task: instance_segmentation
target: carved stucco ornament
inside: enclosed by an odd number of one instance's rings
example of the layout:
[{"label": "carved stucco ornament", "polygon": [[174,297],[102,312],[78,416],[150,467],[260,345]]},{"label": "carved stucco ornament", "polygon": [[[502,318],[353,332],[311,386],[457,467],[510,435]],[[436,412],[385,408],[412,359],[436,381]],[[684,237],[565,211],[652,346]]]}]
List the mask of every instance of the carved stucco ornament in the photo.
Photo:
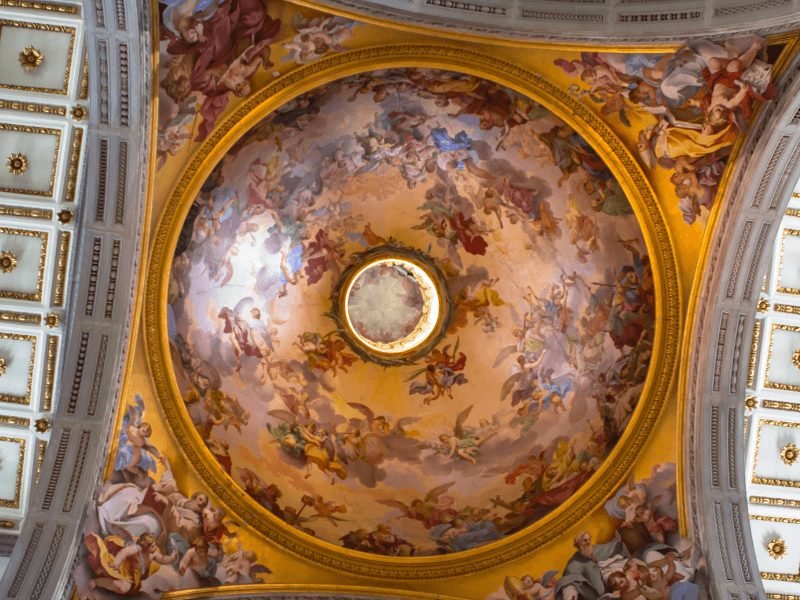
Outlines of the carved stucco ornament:
[{"label": "carved stucco ornament", "polygon": [[16,256],[13,252],[9,251],[0,251],[0,271],[5,273],[9,273],[13,271],[17,264],[17,260]]},{"label": "carved stucco ornament", "polygon": [[7,370],[7,366],[6,361],[4,358],[0,358],[0,377],[5,374]]},{"label": "carved stucco ornament", "polygon": [[796,445],[791,443],[784,446],[781,450],[780,455],[783,462],[788,465],[793,465],[797,461],[800,454]]},{"label": "carved stucco ornament", "polygon": [[9,172],[14,175],[21,175],[27,170],[29,163],[27,156],[21,153],[13,153],[7,157],[6,164]]},{"label": "carved stucco ornament", "polygon": [[786,543],[783,539],[779,538],[775,538],[768,542],[767,547],[768,552],[771,558],[776,559],[781,559],[787,552],[787,547]]},{"label": "carved stucco ornament", "polygon": [[30,71],[34,70],[40,66],[45,58],[43,52],[32,46],[28,46],[19,53],[18,59],[22,68],[26,71]]}]

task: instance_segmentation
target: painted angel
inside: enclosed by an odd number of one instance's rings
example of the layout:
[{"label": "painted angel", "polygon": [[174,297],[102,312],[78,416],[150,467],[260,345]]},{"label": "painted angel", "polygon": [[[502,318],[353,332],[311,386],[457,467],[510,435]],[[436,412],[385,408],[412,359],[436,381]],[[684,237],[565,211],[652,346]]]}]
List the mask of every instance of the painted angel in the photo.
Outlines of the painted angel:
[{"label": "painted angel", "polygon": [[[427,366],[412,373],[407,380],[412,382],[409,390],[409,394],[422,394],[426,396],[423,401],[425,405],[445,395],[452,399],[453,395],[452,388],[457,385],[463,385],[468,381],[462,372],[465,368],[467,357],[463,352],[458,352],[458,341],[451,355],[449,351],[451,345],[446,345],[443,350],[434,349],[426,358]],[[424,374],[424,381],[411,381]]]},{"label": "painted angel", "polygon": [[456,482],[452,481],[436,487],[427,492],[423,498],[416,498],[409,504],[393,499],[377,500],[378,503],[398,509],[402,514],[396,518],[407,518],[419,521],[428,529],[444,523],[450,523],[459,513],[453,507],[455,500],[453,496],[445,494]]},{"label": "painted angel", "polygon": [[485,435],[479,435],[477,430],[473,427],[466,427],[465,423],[469,416],[473,406],[471,405],[460,412],[456,419],[452,434],[444,433],[439,436],[439,442],[431,445],[436,453],[445,455],[450,460],[458,458],[476,465],[481,446],[496,435],[496,430]]},{"label": "painted angel", "polygon": [[114,469],[116,478],[129,483],[133,483],[143,489],[154,483],[148,473],[157,471],[156,460],[163,461],[158,449],[148,443],[148,439],[152,433],[152,429],[149,423],[143,421],[144,408],[144,402],[141,396],[137,394],[133,404],[129,404],[123,418],[118,449]]}]

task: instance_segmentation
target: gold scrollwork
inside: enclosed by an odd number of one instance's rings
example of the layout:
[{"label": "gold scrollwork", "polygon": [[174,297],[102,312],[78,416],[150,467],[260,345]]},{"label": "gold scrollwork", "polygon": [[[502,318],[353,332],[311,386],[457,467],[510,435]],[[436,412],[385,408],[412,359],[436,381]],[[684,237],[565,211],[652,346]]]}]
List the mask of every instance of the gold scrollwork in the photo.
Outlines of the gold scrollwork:
[{"label": "gold scrollwork", "polygon": [[66,279],[66,272],[70,247],[71,233],[68,231],[61,231],[59,235],[58,242],[56,265],[55,284],[53,288],[53,305],[59,307],[63,306],[64,300],[64,291]]},{"label": "gold scrollwork", "polygon": [[46,342],[46,350],[45,373],[41,409],[44,411],[50,411],[52,408],[52,400],[55,377],[55,367],[58,345],[58,338],[48,334]]},{"label": "gold scrollwork", "polygon": [[70,148],[69,165],[67,175],[67,181],[64,196],[66,202],[75,202],[77,175],[78,177],[81,149],[84,129],[77,127],[72,130]]},{"label": "gold scrollwork", "polygon": [[748,364],[747,383],[748,387],[754,386],[756,366],[757,368],[758,351],[761,329],[761,320],[757,319],[754,323],[753,330],[753,334],[749,358]]},{"label": "gold scrollwork", "polygon": [[33,46],[26,47],[19,53],[18,58],[20,65],[25,71],[32,71],[38,68],[43,63],[45,56],[41,51]]},{"label": "gold scrollwork", "polygon": [[50,220],[53,216],[53,211],[46,209],[21,207],[17,206],[0,205],[0,216],[11,216],[21,218],[31,218],[45,220]]},{"label": "gold scrollwork", "polygon": [[34,476],[37,481],[41,473],[42,468],[46,454],[47,444],[47,440],[37,440],[37,448],[35,466]]},{"label": "gold scrollwork", "polygon": [[12,415],[0,415],[0,424],[21,427],[27,427],[30,425],[30,421],[28,418],[20,417]]},{"label": "gold scrollwork", "polygon": [[765,572],[761,571],[760,575],[763,580],[770,581],[796,582],[800,582],[800,574],[775,573],[771,572]]},{"label": "gold scrollwork", "polygon": [[2,377],[7,371],[7,367],[5,358],[0,357],[0,377]]},{"label": "gold scrollwork", "polygon": [[[406,580],[456,576],[496,567],[533,551],[562,534],[605,501],[608,495],[624,480],[658,419],[677,366],[681,296],[673,246],[660,205],[637,160],[604,120],[588,107],[538,74],[492,56],[457,45],[441,43],[384,45],[339,53],[301,67],[273,81],[237,106],[199,147],[181,173],[156,228],[148,268],[144,305],[144,334],[150,371],[173,434],[209,490],[234,514],[290,552],[331,568],[364,576]],[[428,558],[424,563],[393,557],[369,555],[319,542],[278,520],[241,490],[208,451],[188,418],[171,367],[165,312],[167,280],[174,250],[187,213],[205,178],[239,137],[262,118],[292,98],[332,80],[353,74],[394,67],[422,67],[448,69],[486,78],[531,97],[565,121],[603,155],[630,201],[641,225],[655,275],[658,327],[648,378],[630,425],[612,453],[580,493],[519,535],[488,544],[468,556],[445,555]]]},{"label": "gold scrollwork", "polygon": [[758,496],[749,496],[749,503],[772,506],[780,506],[792,508],[800,508],[800,500],[777,498]]},{"label": "gold scrollwork", "polygon": [[797,412],[800,412],[800,404],[791,402],[783,401],[766,400],[762,400],[760,405],[764,408],[781,410]]},{"label": "gold scrollwork", "polygon": [[66,107],[62,106],[45,104],[14,100],[0,99],[0,109],[10,110],[14,111],[61,116],[66,116]]},{"label": "gold scrollwork", "polygon": [[78,7],[70,5],[46,2],[42,2],[37,0],[0,0],[0,6],[5,7],[27,9],[39,10],[67,14],[78,14]]},{"label": "gold scrollwork", "polygon": [[41,323],[41,315],[34,313],[22,313],[0,310],[0,322],[20,323],[37,325]]}]

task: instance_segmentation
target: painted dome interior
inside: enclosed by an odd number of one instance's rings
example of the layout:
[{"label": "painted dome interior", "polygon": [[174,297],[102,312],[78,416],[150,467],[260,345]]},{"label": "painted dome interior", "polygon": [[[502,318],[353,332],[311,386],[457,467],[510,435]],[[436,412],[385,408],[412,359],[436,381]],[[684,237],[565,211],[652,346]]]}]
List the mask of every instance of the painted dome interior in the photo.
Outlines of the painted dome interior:
[{"label": "painted dome interior", "polygon": [[[285,523],[330,544],[368,553],[396,556],[420,556],[465,551],[501,539],[533,525],[573,497],[605,461],[628,426],[647,377],[655,326],[654,282],[640,227],[622,190],[605,163],[581,136],[541,105],[495,83],[472,76],[440,70],[398,69],[359,74],[322,86],[289,102],[248,131],[216,166],[190,208],[173,258],[167,312],[173,367],[188,417],[222,469],[255,501]],[[432,264],[442,274],[447,321],[435,343],[415,359],[382,364],[352,343],[343,327],[335,292],[343,277],[371,251],[398,248]],[[379,302],[369,292],[352,305],[368,317],[360,323],[372,338],[395,340],[420,320],[420,293],[396,272],[377,285],[388,300]]]}]

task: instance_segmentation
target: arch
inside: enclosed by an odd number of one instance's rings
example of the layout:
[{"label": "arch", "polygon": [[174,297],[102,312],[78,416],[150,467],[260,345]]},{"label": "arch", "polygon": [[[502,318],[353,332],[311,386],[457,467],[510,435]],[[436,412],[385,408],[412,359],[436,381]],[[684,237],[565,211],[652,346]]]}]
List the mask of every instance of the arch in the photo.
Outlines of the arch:
[{"label": "arch", "polygon": [[[0,598],[55,599],[70,592],[73,564],[80,544],[81,526],[104,463],[117,400],[120,394],[131,335],[135,328],[142,243],[148,220],[147,194],[153,110],[149,3],[138,0],[85,0],[84,9],[90,96],[88,127],[86,174],[96,173],[100,169],[125,169],[124,185],[117,184],[116,211],[97,210],[104,197],[98,193],[98,177],[86,176],[77,219],[75,257],[70,274],[73,290],[67,313],[63,363],[56,377],[58,404],[41,476],[31,496],[31,504],[10,561],[0,584]],[[112,310],[96,311],[86,309],[89,295],[103,297]],[[98,264],[109,265],[91,284],[89,264],[95,253]],[[99,152],[101,141],[107,152]]]},{"label": "arch", "polygon": [[684,345],[682,390],[685,400],[683,453],[684,479],[689,526],[693,538],[700,541],[709,564],[709,586],[716,598],[764,597],[755,560],[749,526],[745,482],[745,444],[742,434],[745,390],[757,298],[766,269],[776,230],[800,173],[800,62],[796,56],[781,80],[777,82],[779,101],[765,107],[749,132],[723,198],[712,238],[707,240],[706,262],[701,266],[690,308],[691,332]]}]

